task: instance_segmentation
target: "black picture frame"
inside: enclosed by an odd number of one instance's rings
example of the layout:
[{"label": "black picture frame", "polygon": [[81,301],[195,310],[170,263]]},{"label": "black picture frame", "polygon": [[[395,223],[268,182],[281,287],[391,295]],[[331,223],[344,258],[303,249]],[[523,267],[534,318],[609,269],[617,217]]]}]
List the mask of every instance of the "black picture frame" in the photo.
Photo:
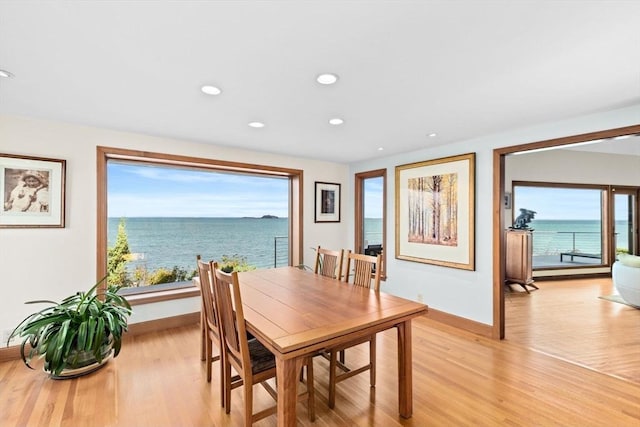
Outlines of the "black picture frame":
[{"label": "black picture frame", "polygon": [[317,223],[340,223],[341,200],[341,196],[340,192],[341,188],[341,184],[337,183],[319,182],[315,182],[315,214],[314,221]]}]

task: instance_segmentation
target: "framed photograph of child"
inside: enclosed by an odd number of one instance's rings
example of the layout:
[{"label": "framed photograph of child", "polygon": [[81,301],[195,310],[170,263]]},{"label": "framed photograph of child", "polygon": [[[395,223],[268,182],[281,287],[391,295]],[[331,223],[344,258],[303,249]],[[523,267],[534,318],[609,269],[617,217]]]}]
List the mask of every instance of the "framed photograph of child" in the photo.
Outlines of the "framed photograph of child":
[{"label": "framed photograph of child", "polygon": [[63,228],[65,224],[65,177],[66,161],[62,160],[0,153],[0,195],[2,202],[0,209],[0,228],[36,228],[40,227],[55,228]]}]

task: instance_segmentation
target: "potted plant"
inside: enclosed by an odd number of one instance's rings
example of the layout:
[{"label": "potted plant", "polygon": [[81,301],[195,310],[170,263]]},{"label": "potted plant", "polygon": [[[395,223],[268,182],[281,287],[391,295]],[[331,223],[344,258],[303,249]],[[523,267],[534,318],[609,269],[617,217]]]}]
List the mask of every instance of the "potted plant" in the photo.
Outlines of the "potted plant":
[{"label": "potted plant", "polygon": [[104,365],[112,355],[116,357],[120,352],[123,333],[127,330],[128,318],[132,311],[127,299],[117,293],[120,287],[111,286],[99,291],[99,286],[103,279],[86,292],[78,292],[59,303],[47,300],[30,301],[26,304],[47,303],[52,305],[30,315],[21,322],[10,335],[9,340],[14,337],[24,337],[20,349],[21,356],[26,366],[32,369],[31,361],[34,356],[44,359],[44,370],[54,378],[67,378],[79,376],[93,371]]}]

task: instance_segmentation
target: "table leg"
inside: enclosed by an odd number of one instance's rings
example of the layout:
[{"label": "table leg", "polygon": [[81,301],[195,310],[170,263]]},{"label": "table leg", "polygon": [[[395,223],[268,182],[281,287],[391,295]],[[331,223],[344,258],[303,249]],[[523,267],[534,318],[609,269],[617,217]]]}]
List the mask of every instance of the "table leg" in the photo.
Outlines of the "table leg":
[{"label": "table leg", "polygon": [[277,404],[277,424],[279,427],[292,426],[296,426],[296,416],[297,386],[298,376],[296,368],[296,359],[283,359],[276,357],[277,394],[278,395]]},{"label": "table leg", "polygon": [[410,418],[412,414],[412,351],[411,326],[411,319],[397,325],[398,333],[398,383],[399,413],[402,418]]}]

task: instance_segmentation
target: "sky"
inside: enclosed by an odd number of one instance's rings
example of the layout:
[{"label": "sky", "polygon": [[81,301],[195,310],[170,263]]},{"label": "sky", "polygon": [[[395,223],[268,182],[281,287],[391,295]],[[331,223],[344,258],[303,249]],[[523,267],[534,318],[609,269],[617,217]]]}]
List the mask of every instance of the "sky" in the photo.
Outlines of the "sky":
[{"label": "sky", "polygon": [[[601,220],[601,189],[579,189],[540,187],[517,186],[513,197],[514,217],[518,217],[520,208],[536,211],[535,219],[596,220]],[[616,217],[620,218],[625,216],[627,204],[616,203]]]},{"label": "sky", "polygon": [[288,216],[288,179],[284,178],[263,177],[167,167],[133,165],[113,162],[108,162],[108,217],[260,217],[264,215]]},{"label": "sky", "polygon": [[[108,162],[108,217],[260,217],[264,215],[288,216],[288,179],[155,166],[145,166]],[[600,206],[601,191],[596,189],[578,189],[518,186],[513,195],[514,217],[518,215],[520,207],[536,211],[535,219],[573,219],[596,220],[601,219]],[[365,180],[365,218],[382,218],[382,178]],[[617,204],[616,217],[624,217],[626,204]]]},{"label": "sky", "polygon": [[364,180],[364,196],[365,200],[364,205],[364,212],[365,218],[382,218],[383,210],[382,190],[383,178],[381,177],[377,177],[375,178],[369,178]]}]

